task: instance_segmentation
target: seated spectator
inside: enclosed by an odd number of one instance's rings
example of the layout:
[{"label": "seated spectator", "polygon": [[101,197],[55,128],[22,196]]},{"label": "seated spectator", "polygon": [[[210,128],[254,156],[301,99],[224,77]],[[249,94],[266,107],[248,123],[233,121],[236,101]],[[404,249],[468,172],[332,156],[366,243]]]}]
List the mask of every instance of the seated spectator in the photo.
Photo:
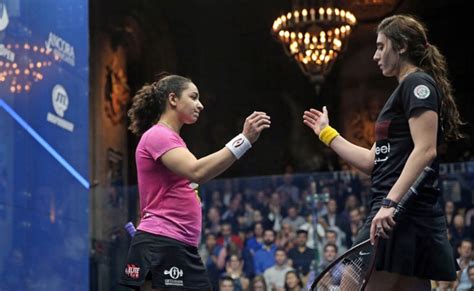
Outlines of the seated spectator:
[{"label": "seated spectator", "polygon": [[218,210],[222,210],[224,206],[224,205],[221,198],[221,194],[220,192],[216,190],[217,191],[213,191],[211,195],[211,201],[209,205],[211,205],[211,207],[216,207]]},{"label": "seated spectator", "polygon": [[281,228],[281,225],[283,217],[282,210],[280,194],[276,192],[275,192],[273,193],[272,193],[270,201],[268,205],[268,213],[267,217],[270,227],[277,232],[279,232]]},{"label": "seated spectator", "polygon": [[299,229],[299,227],[305,223],[305,219],[302,217],[298,215],[298,209],[293,205],[287,209],[288,216],[286,217],[282,220],[282,224],[284,224],[286,223],[291,225],[294,231],[295,230]]},{"label": "seated spectator", "polygon": [[296,233],[291,224],[285,223],[283,223],[280,232],[278,233],[276,243],[277,247],[284,248],[286,252],[287,251],[292,248],[293,248],[294,244],[294,240],[296,236]]},{"label": "seated spectator", "polygon": [[234,283],[233,279],[228,276],[224,276],[220,278],[219,283],[219,291],[233,291],[234,289]]},{"label": "seated spectator", "polygon": [[[219,266],[218,258],[224,250],[221,246],[217,245],[216,240],[216,236],[212,233],[208,233],[206,237],[205,243],[200,246],[199,253],[204,264],[205,264],[209,278],[210,278],[211,283],[216,284],[218,281],[220,273],[222,266]],[[214,290],[217,286],[213,285]]]},{"label": "seated spectator", "polygon": [[253,254],[258,250],[262,248],[263,244],[263,232],[264,228],[262,222],[258,222],[254,224],[253,231],[253,236],[247,240],[245,244],[245,248],[246,248]]},{"label": "seated spectator", "polygon": [[299,291],[303,290],[303,283],[298,273],[295,270],[291,270],[287,272],[285,276],[285,291]]},{"label": "seated spectator", "polygon": [[363,226],[364,222],[363,222],[359,208],[354,208],[349,212],[350,228],[350,237],[345,241],[347,241],[346,246],[350,246],[355,239],[361,227]]},{"label": "seated spectator", "polygon": [[360,204],[359,200],[356,195],[352,194],[351,194],[347,196],[345,200],[345,205],[344,209],[342,213],[344,215],[349,219],[350,215],[349,216],[350,211],[356,208],[359,208]]},{"label": "seated spectator", "polygon": [[335,199],[329,199],[327,206],[327,214],[322,216],[326,230],[327,228],[338,229],[339,231],[339,235],[344,242],[346,246],[351,244],[350,235],[350,226],[348,217],[344,215],[337,213],[337,204]]},{"label": "seated spectator", "polygon": [[449,200],[448,200],[445,202],[444,209],[446,220],[446,222],[448,227],[452,227],[451,226],[453,222],[453,219],[456,213],[455,212],[455,206],[453,201]]},{"label": "seated spectator", "polygon": [[207,219],[205,223],[204,230],[204,234],[213,233],[217,235],[220,231],[221,224],[220,219],[220,215],[219,210],[217,207],[211,206],[213,207],[210,207],[207,213]]},{"label": "seated spectator", "polygon": [[471,287],[470,286],[470,291],[474,290],[474,265],[472,265],[468,267],[468,276],[470,281]]},{"label": "seated spectator", "polygon": [[462,214],[458,214],[454,216],[453,223],[450,229],[452,238],[452,244],[456,246],[461,242],[461,240],[468,237],[468,232],[465,226],[464,217]]},{"label": "seated spectator", "polygon": [[240,291],[247,290],[249,286],[249,281],[248,279],[243,272],[243,262],[239,257],[237,254],[233,254],[228,257],[228,259],[226,263],[226,271],[224,275],[230,277],[233,281],[234,291]]},{"label": "seated spectator", "polygon": [[451,281],[437,281],[433,283],[432,284],[432,290],[435,291],[454,291],[455,289],[455,282]]},{"label": "seated spectator", "polygon": [[242,212],[241,207],[242,209],[241,201],[242,203],[242,194],[237,193],[232,199],[229,206],[225,212],[222,215],[221,219],[224,221],[230,222],[233,226],[237,226],[238,223],[237,220],[238,215]]},{"label": "seated spectator", "polygon": [[329,243],[334,244],[337,246],[338,250],[338,255],[340,255],[346,251],[347,249],[343,243],[341,241],[339,237],[340,237],[340,230],[336,229],[338,228],[331,229],[333,228],[326,230],[326,235],[324,239],[323,240],[323,245],[325,245]]},{"label": "seated spectator", "polygon": [[250,290],[251,291],[267,291],[267,288],[265,280],[263,277],[259,275],[254,277],[251,283]]},{"label": "seated spectator", "polygon": [[244,201],[244,210],[242,214],[245,218],[245,223],[246,223],[245,227],[248,228],[252,226],[255,223],[254,218],[254,213],[255,209],[254,209],[252,204],[250,201],[246,201],[245,203]]},{"label": "seated spectator", "polygon": [[472,241],[468,239],[462,239],[459,246],[457,249],[459,256],[457,260],[461,270],[460,270],[458,282],[457,286],[457,290],[468,290],[471,286],[471,282],[468,273],[468,269],[470,266],[474,266],[474,261],[472,256],[473,252],[472,245]]},{"label": "seated spectator", "polygon": [[[307,245],[309,248],[316,249],[315,243],[315,239],[320,242],[325,236],[325,229],[321,223],[322,223],[322,219],[320,219],[316,222],[317,221],[313,221],[313,216],[311,213],[306,216],[306,223],[302,225],[299,229],[304,230],[308,232],[308,238]],[[316,224],[317,232],[315,235],[314,228],[314,224]]]},{"label": "seated spectator", "polygon": [[247,278],[252,278],[255,276],[254,259],[254,254],[249,251],[249,249],[245,248],[244,248],[242,252],[242,258],[244,266],[243,267],[243,271]]},{"label": "seated spectator", "polygon": [[219,236],[217,240],[217,244],[225,247],[230,244],[234,244],[239,250],[242,250],[243,246],[243,242],[241,241],[240,237],[232,233],[232,226],[230,222],[225,222],[221,224],[221,236]]},{"label": "seated spectator", "polygon": [[285,282],[285,276],[288,271],[293,270],[292,267],[288,266],[287,261],[287,255],[284,249],[278,248],[275,252],[275,264],[271,267],[265,270],[263,275],[265,279],[267,286],[272,290],[278,290],[284,288]]},{"label": "seated spectator", "polygon": [[327,205],[327,214],[323,215],[322,218],[324,221],[327,227],[334,227],[336,226],[343,231],[347,231],[349,228],[349,221],[346,216],[338,214],[337,209],[337,204],[336,200],[331,198],[328,202]]},{"label": "seated spectator", "polygon": [[[324,246],[323,251],[323,259],[320,263],[317,269],[315,276],[316,277],[322,273],[329,265],[331,263],[337,258],[338,249],[336,245],[332,243],[329,243]],[[340,269],[334,268],[327,275],[331,277],[331,285],[339,286],[340,284],[342,272]],[[341,267],[340,263],[336,265]]]},{"label": "seated spectator", "polygon": [[271,229],[265,229],[263,239],[263,244],[262,248],[255,252],[254,259],[254,266],[255,274],[258,275],[262,274],[264,271],[275,264],[274,254],[276,249],[275,242],[275,232]]},{"label": "seated spectator", "polygon": [[257,223],[262,223],[262,224],[265,229],[268,228],[272,228],[272,226],[269,220],[263,215],[261,210],[257,209],[255,209],[253,213],[253,218],[254,224]]},{"label": "seated spectator", "polygon": [[319,274],[331,263],[337,258],[338,254],[338,246],[333,243],[328,243],[324,246],[323,251],[323,257],[317,269],[317,274]]},{"label": "seated spectator", "polygon": [[314,260],[315,256],[315,250],[307,247],[307,242],[308,232],[304,230],[298,230],[297,235],[296,242],[297,240],[297,245],[289,251],[288,256],[290,260],[291,258],[292,263],[292,267],[301,274],[306,277],[309,272],[311,265]]},{"label": "seated spectator", "polygon": [[264,212],[265,212],[268,207],[269,202],[269,198],[265,193],[265,191],[258,191],[255,196],[254,199],[254,209],[256,210],[258,209]]},{"label": "seated spectator", "polygon": [[299,201],[299,188],[294,185],[293,184],[293,177],[292,173],[285,173],[283,176],[283,185],[277,187],[276,192],[282,192],[286,193],[292,202],[295,203]]},{"label": "seated spectator", "polygon": [[243,243],[242,245],[244,245],[245,240],[246,241],[248,233],[249,233],[249,227],[251,226],[248,226],[247,217],[241,214],[237,217],[238,224],[236,228],[237,235]]}]

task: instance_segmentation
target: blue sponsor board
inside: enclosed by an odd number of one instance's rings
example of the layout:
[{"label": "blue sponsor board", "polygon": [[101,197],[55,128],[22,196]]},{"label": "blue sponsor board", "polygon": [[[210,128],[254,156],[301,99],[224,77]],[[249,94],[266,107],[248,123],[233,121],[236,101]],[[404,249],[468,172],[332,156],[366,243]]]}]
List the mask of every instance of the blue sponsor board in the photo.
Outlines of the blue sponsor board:
[{"label": "blue sponsor board", "polygon": [[89,135],[88,34],[88,2],[84,0],[40,1],[18,0],[0,0],[0,233],[0,290],[88,290],[89,239],[88,215],[89,175]]}]

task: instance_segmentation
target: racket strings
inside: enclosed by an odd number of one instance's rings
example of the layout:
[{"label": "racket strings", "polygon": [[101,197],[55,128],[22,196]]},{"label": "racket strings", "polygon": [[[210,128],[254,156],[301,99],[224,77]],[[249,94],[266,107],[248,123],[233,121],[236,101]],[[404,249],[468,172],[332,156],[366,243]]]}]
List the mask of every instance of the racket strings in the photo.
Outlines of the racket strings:
[{"label": "racket strings", "polygon": [[[325,270],[325,273],[317,283],[313,290],[322,291],[345,291],[360,290],[364,282],[364,279],[370,268],[370,264],[372,253],[368,254],[367,252],[371,251],[370,246],[367,249],[359,250],[350,254],[340,262],[332,266],[332,268]],[[359,251],[362,253],[366,252],[366,254],[360,256]]]}]

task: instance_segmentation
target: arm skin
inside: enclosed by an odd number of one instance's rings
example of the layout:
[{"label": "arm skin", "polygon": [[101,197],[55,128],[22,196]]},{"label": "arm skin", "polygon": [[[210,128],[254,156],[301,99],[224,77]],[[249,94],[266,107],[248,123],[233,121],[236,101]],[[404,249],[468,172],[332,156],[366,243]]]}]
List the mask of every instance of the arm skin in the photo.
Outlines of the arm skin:
[{"label": "arm skin", "polygon": [[[181,147],[170,150],[161,156],[161,160],[166,167],[176,174],[187,178],[192,182],[200,184],[208,181],[220,174],[232,165],[236,161],[236,157],[232,154],[230,150],[225,147],[218,151],[199,159],[197,159],[188,149]],[[270,127],[270,117],[263,112],[255,112],[245,119],[243,133],[252,144],[256,141],[263,130]]]},{"label": "arm skin", "polygon": [[[370,175],[374,166],[375,154],[375,143],[370,150],[356,145],[348,141],[339,135],[329,144],[330,148],[336,152],[341,158],[354,167],[366,174]],[[309,110],[304,112],[303,119],[304,124],[311,128],[318,137],[322,129],[329,125],[328,112],[325,105],[322,112],[312,108]]]}]

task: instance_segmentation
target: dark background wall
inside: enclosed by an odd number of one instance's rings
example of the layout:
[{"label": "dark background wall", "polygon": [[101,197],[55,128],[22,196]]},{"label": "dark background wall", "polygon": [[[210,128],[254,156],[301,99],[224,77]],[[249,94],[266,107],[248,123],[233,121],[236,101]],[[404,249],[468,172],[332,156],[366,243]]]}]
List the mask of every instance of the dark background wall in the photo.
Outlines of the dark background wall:
[{"label": "dark background wall", "polygon": [[[200,120],[194,125],[184,128],[182,134],[192,152],[200,157],[219,149],[231,138],[240,131],[245,117],[255,110],[265,110],[272,118],[272,128],[264,133],[251,151],[221,176],[247,176],[277,174],[291,169],[297,172],[337,169],[341,166],[336,156],[321,145],[312,132],[303,125],[301,115],[306,108],[328,105],[332,124],[351,140],[370,145],[371,127],[365,120],[372,120],[396,84],[395,80],[383,78],[372,58],[375,47],[375,22],[361,22],[353,31],[347,49],[337,61],[321,90],[320,95],[316,95],[314,88],[299,70],[296,64],[285,55],[280,45],[269,34],[274,18],[289,9],[289,0],[238,1],[185,0],[155,1],[110,1],[91,2],[91,14],[97,15],[91,23],[91,34],[103,32],[112,39],[112,43],[125,48],[128,80],[131,96],[145,82],[150,82],[156,72],[167,71],[191,77],[200,90],[205,108]],[[474,121],[471,113],[473,102],[469,95],[473,72],[473,49],[466,44],[465,36],[469,35],[468,21],[472,11],[464,1],[405,1],[401,2],[395,13],[412,13],[428,25],[430,42],[440,48],[447,58],[457,100],[462,116],[470,125]],[[472,159],[473,145],[468,140],[449,144],[447,152],[442,154],[446,162]],[[138,139],[129,135],[129,148],[132,153]],[[134,172],[131,168],[130,181],[135,181]],[[467,124],[465,131],[472,133],[472,127]],[[133,154],[129,161],[133,165]],[[455,31],[462,37],[455,37]]]}]

